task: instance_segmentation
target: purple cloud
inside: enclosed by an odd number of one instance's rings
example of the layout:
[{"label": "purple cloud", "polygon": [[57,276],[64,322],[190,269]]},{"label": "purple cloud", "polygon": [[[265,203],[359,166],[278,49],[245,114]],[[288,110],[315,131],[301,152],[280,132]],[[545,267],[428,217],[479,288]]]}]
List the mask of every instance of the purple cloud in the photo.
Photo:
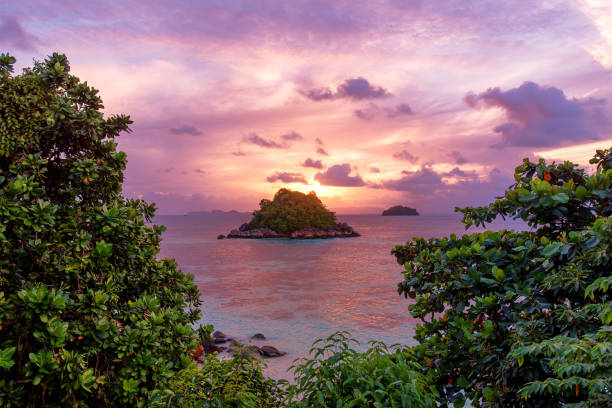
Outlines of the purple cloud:
[{"label": "purple cloud", "polygon": [[189,125],[182,125],[182,126],[169,129],[171,133],[178,135],[186,135],[199,136],[203,134],[201,131],[193,126]]},{"label": "purple cloud", "polygon": [[408,152],[408,151],[404,149],[401,151],[393,154],[393,158],[410,162],[411,163],[415,163],[418,161],[418,157],[415,156]]},{"label": "purple cloud", "polygon": [[599,132],[604,129],[609,129],[610,123],[601,110],[606,100],[589,98],[567,98],[563,91],[554,87],[540,86],[533,82],[524,82],[520,87],[502,91],[499,87],[491,88],[479,94],[469,93],[463,98],[464,103],[471,108],[477,109],[484,108],[499,107],[505,110],[508,121],[493,128],[494,132],[501,136],[501,141],[491,147],[502,148],[507,146],[538,147],[559,146],[567,143],[600,139]]},{"label": "purple cloud", "polygon": [[328,156],[329,156],[328,152],[324,149],[320,147],[318,147],[316,152],[321,155]]},{"label": "purple cloud", "polygon": [[242,140],[243,142],[253,144],[265,148],[287,148],[287,145],[280,144],[272,140],[262,138],[258,134],[254,133],[250,133],[249,135],[245,136]]},{"label": "purple cloud", "polygon": [[305,97],[314,101],[319,101],[335,99],[346,99],[357,100],[378,99],[393,96],[387,90],[381,87],[372,85],[368,80],[362,77],[359,77],[346,80],[338,86],[335,93],[329,88],[318,88],[298,91]]},{"label": "purple cloud", "polygon": [[316,138],[315,141],[318,145],[323,145],[323,141],[319,138]]},{"label": "purple cloud", "polygon": [[266,178],[267,182],[273,183],[279,181],[285,183],[297,183],[308,184],[308,183],[302,174],[298,173],[282,172],[276,172],[275,174]]},{"label": "purple cloud", "polygon": [[204,170],[200,169],[194,169],[194,172],[202,175],[206,173]]},{"label": "purple cloud", "polygon": [[307,158],[301,165],[304,167],[309,167],[318,169],[322,169],[323,167],[321,160],[312,160],[311,158]]},{"label": "purple cloud", "polygon": [[380,169],[377,167],[372,166],[371,168],[370,166],[370,173],[380,173]]},{"label": "purple cloud", "polygon": [[368,121],[373,120],[383,112],[387,118],[394,118],[407,115],[412,115],[413,113],[409,105],[405,103],[400,104],[394,107],[380,107],[374,103],[370,103],[369,107],[355,110],[354,113],[359,119],[366,120]]},{"label": "purple cloud", "polygon": [[327,171],[322,173],[317,173],[315,176],[315,180],[319,182],[320,184],[330,186],[355,187],[365,186],[365,183],[359,175],[354,176],[350,176],[351,168],[350,164],[346,163],[344,164],[334,165],[327,169]]},{"label": "purple cloud", "polygon": [[0,17],[0,44],[10,47],[26,51],[32,51],[36,49],[36,44],[38,43],[38,39],[24,30],[20,23],[15,17],[9,16]]},{"label": "purple cloud", "polygon": [[467,159],[463,156],[461,152],[457,151],[452,151],[449,155],[449,156],[454,163],[459,165],[468,163],[468,159]]},{"label": "purple cloud", "polygon": [[303,140],[303,138],[301,135],[294,131],[290,132],[290,133],[282,135],[281,138],[285,141],[292,141]]},{"label": "purple cloud", "polygon": [[402,171],[403,176],[399,179],[382,181],[380,187],[390,190],[399,191],[403,191],[421,194],[433,193],[443,185],[442,176],[429,167],[423,165],[420,169],[414,172]]},{"label": "purple cloud", "polygon": [[386,113],[388,118],[394,118],[400,116],[408,115],[412,115],[414,113],[409,105],[405,103],[402,103],[393,108],[385,108]]}]

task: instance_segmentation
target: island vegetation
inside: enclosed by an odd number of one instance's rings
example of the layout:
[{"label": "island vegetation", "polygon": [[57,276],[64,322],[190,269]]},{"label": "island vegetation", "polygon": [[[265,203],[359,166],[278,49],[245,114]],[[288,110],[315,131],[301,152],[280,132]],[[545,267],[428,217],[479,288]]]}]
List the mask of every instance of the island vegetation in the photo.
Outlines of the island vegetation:
[{"label": "island vegetation", "polygon": [[382,216],[418,216],[419,214],[417,210],[413,208],[399,205],[391,207],[389,209],[385,210],[382,212]]},{"label": "island vegetation", "polygon": [[264,199],[260,201],[260,209],[253,212],[251,221],[230,232],[227,238],[320,238],[349,237],[360,236],[347,223],[338,223],[334,212],[329,211],[313,191],[307,194],[282,188],[274,196],[272,200]]},{"label": "island vegetation", "polygon": [[[376,342],[360,353],[353,339],[341,332],[315,342],[309,358],[296,361],[293,368],[295,383],[273,381],[262,374],[263,362],[244,353],[226,361],[203,353],[202,345],[211,340],[211,326],[198,326],[201,302],[191,276],[183,274],[172,259],[157,259],[163,227],[150,225],[155,207],[140,200],[125,199],[120,193],[127,156],[117,150],[116,136],[128,131],[131,120],[122,114],[104,119],[98,92],[71,74],[67,57],[56,54],[13,76],[14,57],[0,54],[0,406],[147,407],[462,407],[469,400],[476,407],[612,407],[612,301],[609,290],[612,285],[610,247],[612,236],[612,150],[598,150],[591,163],[597,168],[591,175],[573,163],[524,162],[515,169],[515,183],[490,206],[460,209],[466,228],[485,226],[498,217],[523,219],[532,229],[525,231],[488,231],[429,239],[416,238],[392,250],[405,275],[398,287],[399,294],[415,300],[409,306],[410,315],[421,320],[416,330],[417,345],[388,347]],[[286,233],[295,228],[338,228],[332,213],[321,211],[316,196],[282,190],[255,213],[253,227],[278,228]],[[317,209],[296,222],[293,206]]]}]

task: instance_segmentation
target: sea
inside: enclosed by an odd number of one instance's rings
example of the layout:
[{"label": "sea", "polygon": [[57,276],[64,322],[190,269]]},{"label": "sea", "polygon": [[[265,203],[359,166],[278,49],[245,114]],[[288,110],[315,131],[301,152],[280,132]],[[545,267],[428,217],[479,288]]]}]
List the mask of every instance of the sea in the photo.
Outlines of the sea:
[{"label": "sea", "polygon": [[[367,347],[368,341],[382,341],[388,344],[413,345],[415,328],[419,321],[410,315],[408,307],[412,300],[398,295],[397,287],[403,278],[403,269],[391,254],[391,249],[416,237],[430,238],[481,231],[481,228],[472,228],[466,233],[460,214],[427,216],[338,215],[338,221],[347,223],[360,233],[361,237],[305,240],[275,239],[217,239],[218,234],[224,234],[250,220],[250,214],[215,214],[159,215],[153,223],[166,226],[159,256],[174,258],[183,272],[192,274],[202,297],[202,324],[210,324],[230,337],[245,343],[274,346],[287,355],[266,359],[266,374],[274,378],[291,380],[293,376],[289,368],[296,359],[307,357],[314,340],[328,336],[337,331],[349,331],[360,343],[357,349]],[[525,224],[515,221],[496,221],[487,229],[525,229]],[[263,333],[267,340],[248,340],[256,333]]]}]

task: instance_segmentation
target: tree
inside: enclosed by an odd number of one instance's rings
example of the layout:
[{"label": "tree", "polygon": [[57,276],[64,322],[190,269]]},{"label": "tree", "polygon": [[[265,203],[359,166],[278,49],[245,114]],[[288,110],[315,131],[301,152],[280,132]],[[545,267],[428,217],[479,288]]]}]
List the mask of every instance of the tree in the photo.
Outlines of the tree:
[{"label": "tree", "polygon": [[199,293],[190,276],[182,274],[172,259],[156,260],[163,227],[149,226],[155,207],[139,200],[124,199],[120,193],[127,156],[116,150],[115,138],[122,132],[129,132],[129,116],[119,115],[103,118],[102,101],[95,90],[71,74],[68,60],[64,55],[54,54],[18,75],[12,75],[15,58],[3,53],[0,57],[0,406],[82,406],[145,405],[149,394],[163,385],[167,379],[190,362],[188,351],[194,347],[196,338],[191,325],[199,320]]},{"label": "tree", "polygon": [[612,283],[612,263],[609,249],[612,236],[611,176],[612,150],[600,150],[591,162],[597,165],[596,173],[590,175],[570,162],[559,164],[533,163],[526,159],[515,171],[515,183],[495,202],[486,207],[457,209],[463,213],[465,226],[486,225],[498,216],[522,219],[532,227],[531,231],[494,231],[430,240],[416,239],[393,250],[398,262],[405,266],[405,279],[398,286],[399,293],[416,300],[409,308],[412,315],[422,320],[415,333],[420,343],[415,349],[437,379],[437,386],[446,403],[453,402],[457,408],[469,397],[475,406],[518,407],[608,406],[612,404],[612,305],[607,289]]},{"label": "tree", "polygon": [[250,228],[253,229],[267,227],[279,233],[283,233],[292,232],[304,228],[315,228],[327,230],[336,228],[336,217],[334,213],[326,209],[314,191],[307,194],[282,188],[275,195],[272,201],[265,199],[261,200],[259,210],[254,211],[252,220],[250,222]]}]

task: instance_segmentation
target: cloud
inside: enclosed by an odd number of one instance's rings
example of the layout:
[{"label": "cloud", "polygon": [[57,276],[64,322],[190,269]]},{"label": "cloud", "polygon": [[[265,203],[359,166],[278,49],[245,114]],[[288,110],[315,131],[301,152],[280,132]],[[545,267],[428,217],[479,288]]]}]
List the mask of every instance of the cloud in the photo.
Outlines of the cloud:
[{"label": "cloud", "polygon": [[280,144],[272,140],[262,138],[258,134],[254,133],[250,133],[249,135],[245,136],[242,140],[243,142],[253,144],[265,148],[286,148],[289,146],[282,144]]},{"label": "cloud", "polygon": [[194,172],[202,175],[206,173],[204,170],[198,169],[194,169]]},{"label": "cloud", "polygon": [[307,180],[305,179],[303,175],[299,173],[281,172],[276,172],[275,174],[266,178],[267,182],[274,183],[274,182],[293,183],[297,183],[308,184]]},{"label": "cloud", "polygon": [[396,191],[402,191],[421,194],[433,193],[443,185],[442,176],[429,167],[423,165],[420,169],[414,172],[403,171],[401,178],[393,180],[386,180],[381,182],[380,186],[385,189]]},{"label": "cloud", "polygon": [[463,156],[461,152],[457,151],[453,151],[448,155],[455,164],[459,164],[459,165],[468,163],[468,159],[467,159]]},{"label": "cloud", "polygon": [[298,91],[305,97],[314,101],[319,101],[337,99],[364,100],[371,99],[378,99],[392,96],[392,94],[382,87],[372,85],[368,80],[362,77],[353,78],[347,79],[337,87],[336,92],[334,92],[329,88],[316,88],[308,90],[304,90]]},{"label": "cloud", "polygon": [[281,138],[285,141],[292,141],[303,140],[303,138],[301,135],[294,131],[290,132],[290,133],[282,135]]},{"label": "cloud", "polygon": [[371,102],[368,107],[355,110],[354,113],[359,119],[370,121],[373,120],[382,113],[388,118],[395,118],[401,116],[412,115],[413,113],[409,105],[405,103],[402,103],[394,107],[381,107]]},{"label": "cloud", "polygon": [[385,108],[386,113],[388,118],[394,118],[400,116],[407,115],[411,115],[414,113],[409,105],[405,103],[402,103],[393,108]]},{"label": "cloud", "polygon": [[602,110],[605,100],[590,98],[569,98],[558,88],[539,85],[533,82],[524,82],[520,87],[502,91],[499,87],[491,88],[479,94],[467,93],[463,99],[464,103],[472,109],[484,109],[494,107],[499,107],[505,111],[508,122],[497,126],[492,130],[501,136],[501,141],[490,147],[502,148],[509,146],[534,147],[548,147],[599,139],[599,132],[609,128],[610,121],[605,117]]},{"label": "cloud", "polygon": [[237,156],[246,156],[247,154],[239,150],[239,151],[232,152],[232,155]]},{"label": "cloud", "polygon": [[447,177],[454,177],[466,179],[476,179],[477,177],[476,173],[472,171],[473,172],[466,172],[458,167],[454,167],[450,172],[442,173],[442,176]]},{"label": "cloud", "polygon": [[323,141],[319,138],[316,138],[315,141],[318,145],[323,145]]},{"label": "cloud", "polygon": [[393,154],[393,158],[410,162],[411,163],[415,163],[418,161],[418,157],[415,156],[408,152],[408,151],[404,149],[401,151]]},{"label": "cloud", "polygon": [[380,173],[380,169],[377,167],[372,166],[372,168],[371,166],[369,170],[370,172],[371,173]]},{"label": "cloud", "polygon": [[324,149],[322,147],[318,147],[316,152],[321,155],[328,156],[329,156],[328,152]]},{"label": "cloud", "polygon": [[354,176],[350,176],[351,168],[350,164],[346,163],[332,166],[322,173],[317,173],[314,178],[322,185],[348,187],[358,187],[363,186],[366,184],[359,175]]},{"label": "cloud", "polygon": [[182,125],[182,126],[169,129],[171,133],[178,135],[186,135],[199,136],[203,134],[201,131],[193,126],[189,125]]},{"label": "cloud", "polygon": [[307,158],[301,165],[304,167],[309,167],[318,169],[322,169],[323,167],[321,160],[317,160],[315,161],[310,158]]},{"label": "cloud", "polygon": [[172,167],[168,168],[166,168],[162,170],[165,173],[169,173],[173,171],[175,169]]},{"label": "cloud", "polygon": [[34,51],[36,48],[36,44],[39,42],[37,38],[24,30],[20,23],[15,17],[9,16],[0,17],[0,44],[25,51]]},{"label": "cloud", "polygon": [[368,121],[374,120],[376,116],[376,110],[370,107],[368,108],[358,109],[354,111],[355,116],[359,118],[360,119]]}]

